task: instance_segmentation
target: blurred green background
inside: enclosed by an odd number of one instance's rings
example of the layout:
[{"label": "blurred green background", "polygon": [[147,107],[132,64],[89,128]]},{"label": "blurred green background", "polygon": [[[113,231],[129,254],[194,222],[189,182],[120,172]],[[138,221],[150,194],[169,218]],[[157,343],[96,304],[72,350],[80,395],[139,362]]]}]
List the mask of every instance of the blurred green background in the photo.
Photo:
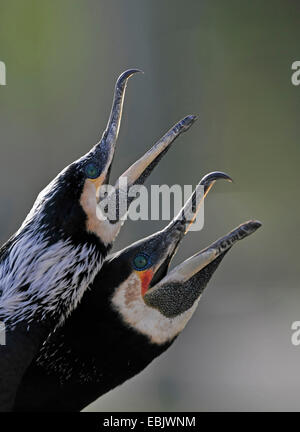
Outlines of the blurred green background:
[{"label": "blurred green background", "polygon": [[[263,227],[254,235],[237,245],[228,255],[213,278],[192,320],[174,345],[140,375],[92,404],[87,410],[300,410],[300,348],[291,344],[291,323],[300,319],[299,254],[299,132],[300,87],[291,85],[291,63],[300,59],[300,2],[293,0],[226,0],[34,0],[0,0],[0,59],[7,65],[7,87],[0,87],[0,115],[1,145],[0,168],[0,238],[2,242],[14,233],[24,219],[39,191],[66,165],[87,151],[100,137],[108,118],[115,78],[128,67],[140,67],[146,74],[136,76],[129,82],[123,119],[113,171],[113,179],[124,170],[173,124],[186,114],[197,113],[200,119],[187,134],[180,138],[153,174],[148,184],[196,184],[202,175],[212,170],[224,170],[234,178],[235,184],[217,183],[206,201],[204,230],[187,235],[174,263],[181,261],[245,220],[256,218],[263,222]],[[127,223],[115,244],[118,249],[164,226],[164,222]]]}]

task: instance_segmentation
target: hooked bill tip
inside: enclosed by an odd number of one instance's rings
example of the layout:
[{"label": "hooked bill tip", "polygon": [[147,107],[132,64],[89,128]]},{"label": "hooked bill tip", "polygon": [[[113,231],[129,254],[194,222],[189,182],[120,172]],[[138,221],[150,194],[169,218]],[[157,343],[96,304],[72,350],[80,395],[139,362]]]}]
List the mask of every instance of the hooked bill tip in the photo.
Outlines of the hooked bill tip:
[{"label": "hooked bill tip", "polygon": [[128,78],[134,74],[137,73],[145,73],[141,70],[136,68],[132,68],[132,69],[125,70],[120,76],[120,78]]},{"label": "hooked bill tip", "polygon": [[255,231],[262,226],[262,223],[260,221],[256,220],[251,220],[246,223],[247,227],[248,227],[254,231]]},{"label": "hooked bill tip", "polygon": [[255,232],[256,230],[262,226],[262,224],[260,221],[256,220],[251,220],[242,224],[237,228],[239,233],[241,236],[241,238],[243,238]]},{"label": "hooked bill tip", "polygon": [[130,77],[136,73],[144,73],[143,71],[139,69],[133,68],[134,69],[129,69],[125,71],[118,77],[117,81],[117,85],[119,86],[125,83]]},{"label": "hooked bill tip", "polygon": [[201,184],[204,185],[209,184],[214,181],[221,179],[223,179],[230,182],[233,182],[232,178],[227,174],[223,172],[219,171],[216,171],[209,173],[204,176],[201,181]]},{"label": "hooked bill tip", "polygon": [[192,126],[197,119],[197,116],[195,115],[188,115],[181,120],[179,124],[180,128],[187,130]]},{"label": "hooked bill tip", "polygon": [[183,122],[185,122],[187,124],[191,124],[195,122],[198,118],[198,116],[196,115],[190,115],[186,116],[183,120]]}]

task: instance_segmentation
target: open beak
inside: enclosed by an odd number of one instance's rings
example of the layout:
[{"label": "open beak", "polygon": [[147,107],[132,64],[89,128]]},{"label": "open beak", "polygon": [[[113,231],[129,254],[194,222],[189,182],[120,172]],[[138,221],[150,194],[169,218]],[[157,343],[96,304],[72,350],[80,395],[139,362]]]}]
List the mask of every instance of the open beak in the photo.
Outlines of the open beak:
[{"label": "open beak", "polygon": [[172,270],[162,279],[148,290],[144,296],[144,300],[146,304],[157,309],[164,315],[170,318],[180,315],[190,309],[200,297],[207,284],[225,255],[236,242],[248,236],[256,231],[262,224],[258,221],[253,220],[242,224],[200,252],[196,254],[179,265]]},{"label": "open beak", "polygon": [[[120,176],[112,190],[104,188],[99,190],[99,194],[98,198],[100,207],[103,211],[108,211],[107,217],[111,222],[116,223],[126,216],[131,202],[136,198],[135,194],[128,193],[130,188],[133,186],[139,186],[143,184],[151,173],[160,160],[167,152],[176,138],[191,127],[196,120],[196,116],[189,115],[174,125],[157,143]],[[109,213],[108,203],[111,206],[112,214]]]}]

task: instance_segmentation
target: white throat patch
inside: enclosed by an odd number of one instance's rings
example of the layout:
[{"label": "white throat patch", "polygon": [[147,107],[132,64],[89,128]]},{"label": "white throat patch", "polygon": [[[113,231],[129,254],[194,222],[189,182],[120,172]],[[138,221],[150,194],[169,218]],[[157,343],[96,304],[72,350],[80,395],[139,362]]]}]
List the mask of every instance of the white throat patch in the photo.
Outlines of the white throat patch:
[{"label": "white throat patch", "polygon": [[92,233],[99,237],[102,243],[106,245],[111,244],[119,233],[121,226],[123,222],[119,222],[114,224],[107,220],[100,220],[97,215],[97,210],[96,189],[94,184],[90,181],[86,180],[81,198],[80,203],[84,211],[87,216],[86,227],[87,231]]},{"label": "white throat patch", "polygon": [[133,272],[127,280],[122,283],[116,291],[112,299],[112,304],[121,316],[124,322],[129,326],[148,337],[150,341],[155,344],[163,344],[170,341],[182,331],[193,314],[198,304],[199,298],[189,310],[173,318],[168,318],[163,315],[157,310],[146,305],[141,295],[140,281],[138,276]]}]

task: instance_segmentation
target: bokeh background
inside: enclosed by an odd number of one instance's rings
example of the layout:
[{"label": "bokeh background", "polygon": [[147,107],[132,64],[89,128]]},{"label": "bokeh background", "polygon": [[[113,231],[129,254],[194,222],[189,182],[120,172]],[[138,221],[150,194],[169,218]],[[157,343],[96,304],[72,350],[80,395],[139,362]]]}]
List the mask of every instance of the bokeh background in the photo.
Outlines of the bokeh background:
[{"label": "bokeh background", "polygon": [[[98,140],[106,124],[116,77],[128,67],[140,67],[146,74],[136,76],[129,82],[122,125],[113,170],[113,179],[122,172],[174,123],[186,114],[197,113],[200,118],[190,131],[179,139],[153,174],[148,184],[196,184],[202,175],[212,170],[225,170],[235,179],[235,184],[218,183],[208,197],[205,208],[205,227],[200,233],[192,232],[184,241],[174,263],[181,261],[245,220],[258,217],[264,226],[254,235],[239,244],[228,254],[209,285],[192,320],[174,345],[140,375],[105,396],[86,409],[95,411],[200,410],[300,410],[300,348],[291,344],[291,323],[300,319],[299,252],[299,180],[300,88],[291,84],[291,63],[300,59],[300,2],[293,0],[162,0],[0,0],[0,59],[7,65],[7,87],[0,87],[0,238],[2,243],[20,226],[39,191],[65,166],[85,152]],[[116,243],[116,250],[164,226],[164,222],[145,221],[126,224]]]}]

